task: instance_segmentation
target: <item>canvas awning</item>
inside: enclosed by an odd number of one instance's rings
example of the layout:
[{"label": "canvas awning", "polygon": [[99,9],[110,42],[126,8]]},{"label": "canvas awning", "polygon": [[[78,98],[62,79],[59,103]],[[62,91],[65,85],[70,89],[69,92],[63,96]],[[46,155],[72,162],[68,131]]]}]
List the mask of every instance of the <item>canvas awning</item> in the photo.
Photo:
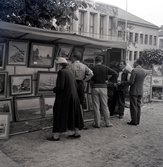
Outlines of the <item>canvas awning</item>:
[{"label": "canvas awning", "polygon": [[0,21],[0,38],[15,39],[28,40],[32,40],[45,41],[51,43],[59,43],[70,44],[79,46],[83,46],[86,48],[97,48],[101,49],[112,48],[126,49],[127,45],[127,43],[122,41],[116,41],[102,40],[84,36],[76,34],[70,33],[60,32],[52,30],[43,29],[32,27],[26,26],[10,23]]}]

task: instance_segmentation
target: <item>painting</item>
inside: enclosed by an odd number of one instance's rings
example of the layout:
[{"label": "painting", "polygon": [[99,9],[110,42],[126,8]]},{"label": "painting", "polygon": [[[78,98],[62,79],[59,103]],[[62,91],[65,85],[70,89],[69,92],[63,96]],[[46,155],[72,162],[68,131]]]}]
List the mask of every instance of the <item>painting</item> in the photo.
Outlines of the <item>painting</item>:
[{"label": "painting", "polygon": [[0,70],[4,70],[5,68],[5,60],[6,48],[6,44],[4,43],[0,43]]},{"label": "painting", "polygon": [[163,72],[163,66],[161,65],[153,65],[152,74],[155,76],[161,76]]},{"label": "painting", "polygon": [[49,71],[38,71],[37,76],[36,94],[50,95],[54,95],[53,90],[54,87],[56,86],[57,72]]},{"label": "painting", "polygon": [[16,121],[20,121],[31,120],[35,119],[42,118],[45,116],[44,105],[44,103],[43,96],[26,96],[22,97],[15,97],[14,101],[15,109],[15,113]]},{"label": "painting", "polygon": [[8,139],[9,138],[9,134],[10,122],[10,113],[8,112],[4,112],[6,113],[0,113],[0,139]]},{"label": "painting", "polygon": [[31,46],[29,60],[29,67],[33,67],[48,68],[52,68],[54,63],[54,56],[55,46],[53,45],[44,44],[36,43],[32,43]]},{"label": "painting", "polygon": [[90,111],[94,109],[93,108],[92,98],[91,94],[88,94],[88,99],[89,109]]},{"label": "painting", "polygon": [[62,44],[58,45],[57,53],[57,57],[63,57],[67,59],[69,59],[73,48],[73,45],[67,45]]},{"label": "painting", "polygon": [[0,72],[0,98],[5,98],[7,94],[7,82],[8,76],[8,72]]},{"label": "painting", "polygon": [[28,94],[32,94],[32,74],[27,74],[21,75],[22,74],[18,75],[10,75],[10,94],[13,95],[21,95]]},{"label": "painting", "polygon": [[86,92],[85,95],[84,101],[82,106],[83,110],[84,111],[88,111],[89,110],[88,105],[88,98]]},{"label": "painting", "polygon": [[2,99],[0,102],[0,113],[10,113],[10,120],[11,122],[14,121],[13,110],[13,103],[12,98],[8,98],[6,99]]},{"label": "painting", "polygon": [[151,89],[151,97],[150,95],[151,101],[163,101],[163,87],[157,87],[159,86],[156,87],[152,86]]},{"label": "painting", "polygon": [[161,76],[152,76],[151,81],[151,85],[156,86],[163,86],[163,77]]},{"label": "painting", "polygon": [[7,64],[10,65],[20,65],[20,66],[22,65],[23,66],[27,64],[28,51],[29,47],[29,42],[27,41],[21,41],[13,40],[9,40],[8,43],[8,59]]},{"label": "painting", "polygon": [[55,96],[44,96],[44,100],[45,112],[45,117],[50,117],[48,116],[52,117],[53,115],[53,107],[55,100]]},{"label": "painting", "polygon": [[144,80],[143,87],[143,103],[151,102],[150,101],[150,92],[151,82],[151,78],[152,76],[151,75],[147,75]]}]

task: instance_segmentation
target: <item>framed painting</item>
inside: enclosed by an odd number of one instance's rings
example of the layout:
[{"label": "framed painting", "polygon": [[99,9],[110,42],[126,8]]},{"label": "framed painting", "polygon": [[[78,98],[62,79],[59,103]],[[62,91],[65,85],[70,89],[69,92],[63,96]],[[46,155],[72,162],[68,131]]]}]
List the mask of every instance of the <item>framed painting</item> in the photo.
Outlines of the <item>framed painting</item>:
[{"label": "framed painting", "polygon": [[6,48],[6,44],[4,43],[0,43],[0,70],[4,70],[5,68],[5,60]]},{"label": "framed painting", "polygon": [[57,57],[63,57],[67,59],[69,59],[73,48],[73,45],[59,44],[61,45],[58,45],[57,53]]},{"label": "framed painting", "polygon": [[93,107],[92,98],[91,94],[88,94],[88,98],[89,110],[93,110]]},{"label": "framed painting", "polygon": [[25,74],[23,75],[10,75],[10,93],[12,96],[15,95],[21,95],[28,94],[32,94],[32,74]]},{"label": "framed painting", "polygon": [[156,76],[161,76],[163,73],[163,65],[153,65],[152,72],[153,75]]},{"label": "framed painting", "polygon": [[11,122],[14,121],[13,108],[13,102],[12,98],[6,98],[8,99],[4,99],[0,100],[0,113],[10,113],[10,120]]},{"label": "framed painting", "polygon": [[156,86],[163,86],[163,77],[161,76],[152,76],[151,79],[151,85]]},{"label": "framed painting", "polygon": [[54,56],[55,46],[53,45],[44,44],[36,43],[31,43],[30,49],[29,62],[29,64],[28,62],[29,67],[44,68],[52,68],[54,63]]},{"label": "framed painting", "polygon": [[9,40],[8,43],[8,57],[7,64],[10,65],[18,65],[22,66],[20,65],[25,66],[27,64],[27,60],[29,47],[29,42],[27,41],[21,41],[13,40]]},{"label": "framed painting", "polygon": [[9,138],[9,134],[10,122],[10,113],[8,112],[4,112],[6,113],[0,113],[0,139],[8,139]]},{"label": "framed painting", "polygon": [[37,76],[36,92],[36,94],[50,95],[54,95],[53,90],[54,87],[56,86],[57,72],[49,71],[38,71]]},{"label": "framed painting", "polygon": [[0,98],[6,98],[7,92],[7,86],[8,72],[0,72]]},{"label": "framed painting", "polygon": [[15,97],[14,101],[15,109],[15,113],[16,121],[22,121],[43,118],[45,116],[44,103],[43,96],[26,96],[24,97]]},{"label": "framed painting", "polygon": [[88,111],[89,110],[88,105],[88,98],[86,92],[85,95],[84,101],[82,107],[83,107],[83,111]]},{"label": "framed painting", "polygon": [[44,100],[45,112],[45,117],[52,117],[53,115],[53,107],[55,100],[55,96],[44,96]]},{"label": "framed painting", "polygon": [[151,88],[151,93],[150,100],[153,101],[163,101],[163,87],[153,86]]}]

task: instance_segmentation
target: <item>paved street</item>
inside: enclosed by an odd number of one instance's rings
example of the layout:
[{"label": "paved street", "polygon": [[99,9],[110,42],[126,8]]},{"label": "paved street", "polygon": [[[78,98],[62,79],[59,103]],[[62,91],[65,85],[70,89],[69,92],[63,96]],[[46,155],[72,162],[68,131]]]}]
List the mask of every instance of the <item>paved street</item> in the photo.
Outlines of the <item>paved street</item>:
[{"label": "paved street", "polygon": [[18,135],[14,136],[10,136],[10,139],[6,141],[0,141],[0,167],[162,167],[163,165],[163,112],[162,110],[163,106],[163,102],[146,103],[142,108],[141,122],[139,126],[135,126],[127,125],[126,122],[130,120],[129,110],[127,107],[125,110],[125,117],[121,120],[116,116],[111,118],[111,122],[112,122],[114,126],[109,128],[104,127],[104,123],[102,120],[101,128],[97,129],[92,127],[93,122],[86,122],[87,130],[81,130],[81,139],[69,139],[66,132],[61,135],[61,140],[57,142],[51,142],[46,140],[46,136],[51,136],[51,129],[47,129],[39,131]]}]

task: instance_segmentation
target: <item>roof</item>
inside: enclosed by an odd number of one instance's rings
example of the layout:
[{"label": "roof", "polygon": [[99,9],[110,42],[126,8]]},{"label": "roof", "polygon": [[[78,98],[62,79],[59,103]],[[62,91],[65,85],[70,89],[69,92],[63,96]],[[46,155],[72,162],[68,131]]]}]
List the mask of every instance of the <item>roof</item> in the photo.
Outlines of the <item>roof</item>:
[{"label": "roof", "polygon": [[4,22],[0,21],[0,37],[3,38],[12,39],[31,40],[37,40],[44,41],[48,42],[52,44],[59,43],[70,44],[79,46],[83,46],[86,48],[95,48],[99,49],[114,48],[119,48],[124,49],[127,47],[127,43],[123,41],[116,41],[102,40],[94,38],[84,36],[73,33],[58,32],[58,31],[43,29],[32,27],[25,26],[11,23]]},{"label": "roof", "polygon": [[108,4],[99,2],[96,2],[95,5],[95,9],[100,12],[103,13],[104,13],[111,16],[115,16],[116,14],[116,10],[118,10],[117,13],[117,18],[119,19],[126,20],[126,12],[127,14],[127,18],[128,22],[131,22],[136,24],[140,24],[145,26],[149,26],[149,27],[158,29],[159,28],[158,26],[151,23],[145,20],[130,13],[120,8],[113,5]]}]

